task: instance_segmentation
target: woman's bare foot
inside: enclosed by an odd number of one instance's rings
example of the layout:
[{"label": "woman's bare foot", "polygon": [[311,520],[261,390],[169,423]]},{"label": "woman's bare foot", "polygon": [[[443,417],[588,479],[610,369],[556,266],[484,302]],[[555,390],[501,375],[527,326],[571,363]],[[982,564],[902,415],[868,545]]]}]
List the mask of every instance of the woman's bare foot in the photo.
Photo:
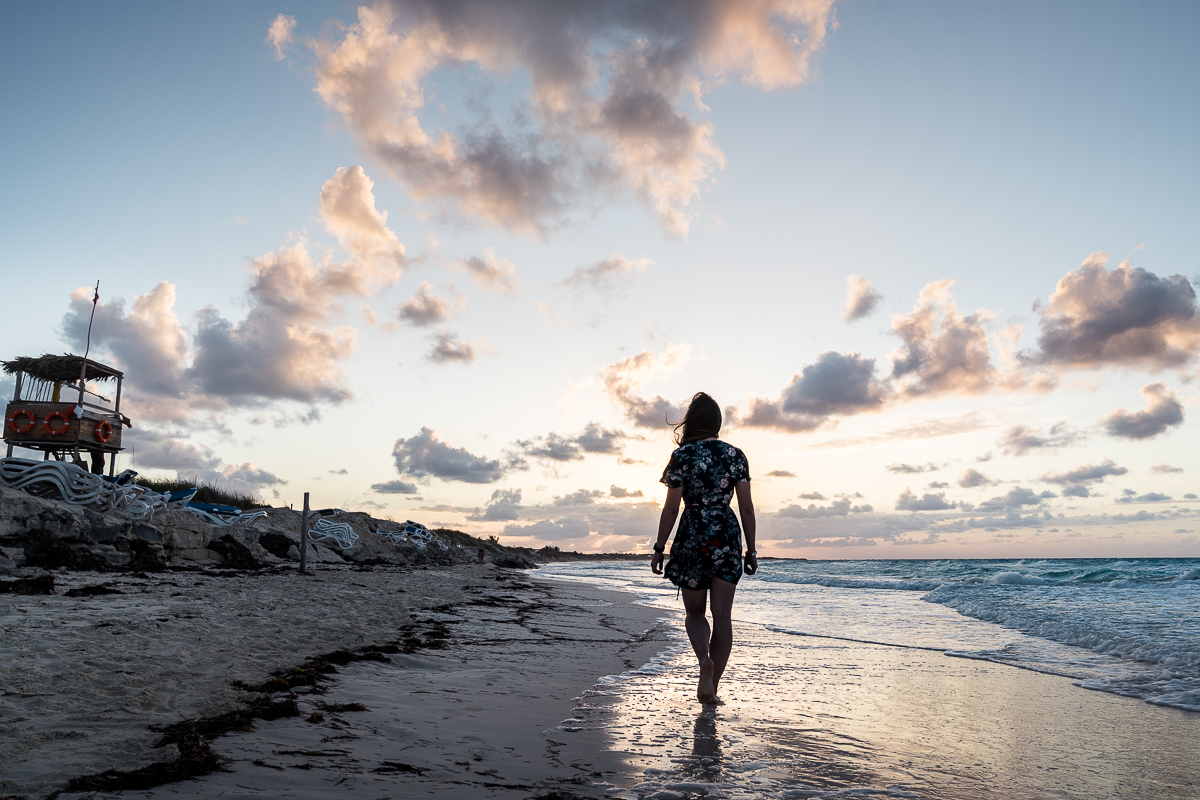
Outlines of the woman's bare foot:
[{"label": "woman's bare foot", "polygon": [[714,682],[715,664],[711,658],[706,658],[701,662],[700,669],[700,676],[698,685],[697,696],[698,701],[704,704],[712,704],[717,702],[716,691]]}]

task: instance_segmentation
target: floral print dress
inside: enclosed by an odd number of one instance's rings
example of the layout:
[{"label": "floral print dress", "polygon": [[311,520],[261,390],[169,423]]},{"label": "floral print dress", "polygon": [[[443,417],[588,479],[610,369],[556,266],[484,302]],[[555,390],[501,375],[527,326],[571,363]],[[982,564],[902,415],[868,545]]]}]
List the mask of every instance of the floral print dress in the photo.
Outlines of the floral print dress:
[{"label": "floral print dress", "polygon": [[685,507],[671,548],[670,559],[665,568],[665,576],[677,586],[692,589],[708,589],[714,577],[736,584],[742,575],[741,529],[730,504],[737,481],[750,481],[748,461],[740,449],[719,440],[705,440],[685,444],[675,450],[660,480],[670,488],[682,488]]}]

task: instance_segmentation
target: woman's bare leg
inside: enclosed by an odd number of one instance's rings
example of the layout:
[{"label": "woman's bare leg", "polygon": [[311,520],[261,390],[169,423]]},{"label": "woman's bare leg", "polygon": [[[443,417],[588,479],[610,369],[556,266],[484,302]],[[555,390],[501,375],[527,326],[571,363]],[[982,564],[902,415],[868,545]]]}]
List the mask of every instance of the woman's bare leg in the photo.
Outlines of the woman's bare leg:
[{"label": "woman's bare leg", "polygon": [[713,628],[709,646],[709,654],[714,663],[713,694],[715,698],[721,677],[729,660],[733,641],[731,614],[736,585],[715,577],[711,583],[711,596],[709,602],[713,618]]},{"label": "woman's bare leg", "polygon": [[716,692],[714,677],[716,670],[716,664],[710,656],[710,648],[711,630],[705,614],[708,590],[692,590],[684,588],[682,592],[686,612],[685,627],[700,667],[700,678],[697,689],[697,699],[702,703],[710,703],[715,700]]}]

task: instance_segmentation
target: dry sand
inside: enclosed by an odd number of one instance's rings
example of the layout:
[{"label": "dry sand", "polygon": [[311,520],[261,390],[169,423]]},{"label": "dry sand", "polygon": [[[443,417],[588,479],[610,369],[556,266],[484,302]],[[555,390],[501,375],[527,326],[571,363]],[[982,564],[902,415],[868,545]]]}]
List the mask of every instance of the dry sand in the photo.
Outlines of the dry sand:
[{"label": "dry sand", "polygon": [[[369,571],[325,567],[314,576],[169,573],[144,578],[80,573],[59,575],[61,588],[104,582],[128,594],[85,598],[0,596],[0,794],[37,797],[65,786],[67,779],[112,768],[131,769],[176,756],[173,746],[154,748],[159,736],[147,727],[227,712],[259,695],[232,687],[236,679],[253,685],[313,654],[402,640],[411,630],[434,625],[450,632],[447,649],[389,656],[390,663],[350,666],[332,695],[301,696],[305,717],[344,694],[367,705],[371,712],[328,714],[323,723],[257,722],[255,734],[223,736],[214,749],[230,760],[235,771],[165,788],[167,792],[193,787],[199,797],[229,778],[245,783],[244,765],[259,757],[273,765],[303,763],[305,769],[248,768],[272,780],[268,794],[293,785],[318,797],[326,784],[319,776],[327,761],[342,785],[347,772],[396,779],[385,762],[413,762],[422,772],[397,774],[448,788],[510,782],[525,787],[572,779],[583,768],[548,753],[544,732],[571,715],[573,700],[600,676],[638,665],[663,646],[646,635],[662,612],[632,606],[621,596],[565,587],[552,598],[546,586],[531,584],[521,573],[488,566],[405,572],[389,567]],[[274,756],[274,749],[318,752],[352,716],[381,731],[356,756]],[[254,742],[278,728],[310,734],[311,742],[254,751]],[[503,767],[505,778],[478,772]],[[499,722],[504,731],[497,736],[487,732]],[[585,750],[603,751],[600,739]],[[432,696],[451,705],[425,702]]]}]

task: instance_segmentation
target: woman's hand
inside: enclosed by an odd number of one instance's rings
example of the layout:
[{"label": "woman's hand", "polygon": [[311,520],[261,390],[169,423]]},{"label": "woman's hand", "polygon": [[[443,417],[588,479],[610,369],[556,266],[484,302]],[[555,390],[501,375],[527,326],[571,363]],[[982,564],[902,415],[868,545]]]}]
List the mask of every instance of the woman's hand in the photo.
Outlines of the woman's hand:
[{"label": "woman's hand", "polygon": [[654,574],[659,575],[663,573],[664,552],[655,552],[652,557],[650,564],[652,570]]},{"label": "woman's hand", "polygon": [[744,558],[744,572],[748,575],[753,575],[757,572],[758,564],[757,559],[755,555],[748,555]]}]

